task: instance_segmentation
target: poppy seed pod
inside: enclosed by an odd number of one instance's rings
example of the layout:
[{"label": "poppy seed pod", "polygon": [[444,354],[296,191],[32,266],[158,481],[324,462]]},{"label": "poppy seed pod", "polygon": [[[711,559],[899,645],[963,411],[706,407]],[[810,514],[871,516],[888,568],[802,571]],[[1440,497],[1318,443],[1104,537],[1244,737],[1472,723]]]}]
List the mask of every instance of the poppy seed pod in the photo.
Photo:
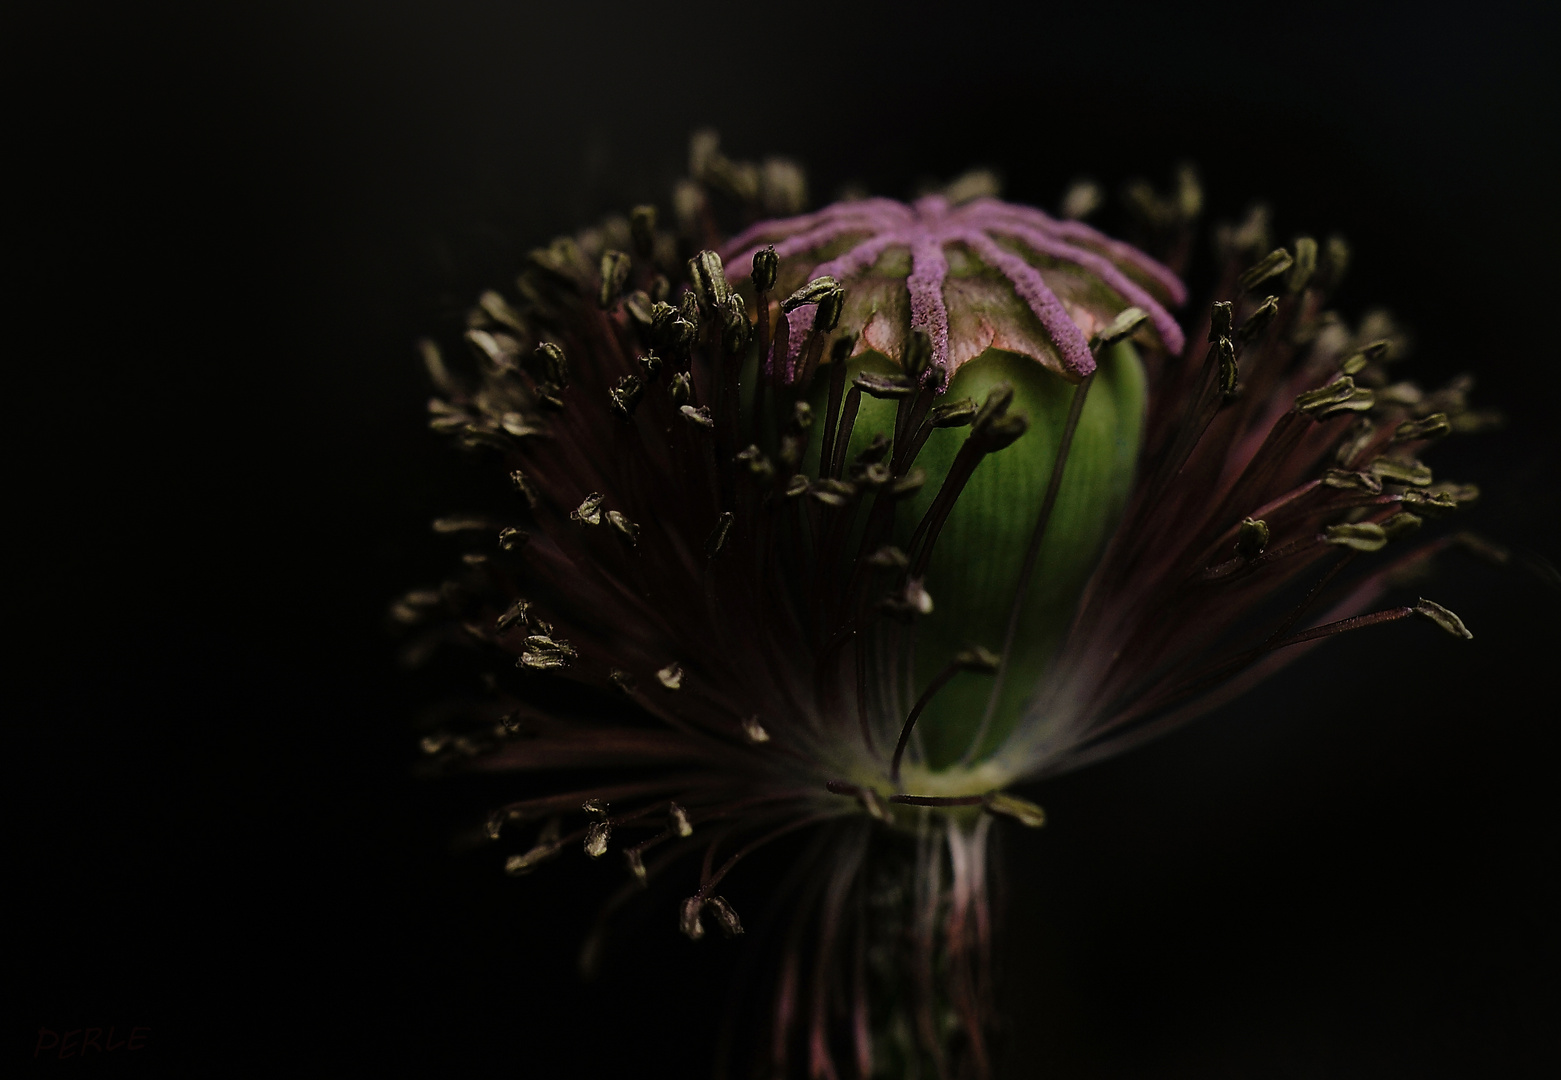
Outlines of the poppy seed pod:
[{"label": "poppy seed pod", "polygon": [[[1437,482],[1419,456],[1439,438],[1492,422],[1469,407],[1463,382],[1432,393],[1390,376],[1408,341],[1383,315],[1352,328],[1324,306],[1346,260],[1342,241],[1270,246],[1261,219],[1221,232],[1217,299],[1175,320],[1187,293],[1173,268],[1084,224],[999,200],[973,180],[909,203],[870,198],[796,215],[797,170],[729,162],[705,135],[674,203],[682,233],[662,232],[648,209],[534,251],[512,298],[489,293],[468,320],[464,371],[432,340],[422,348],[436,387],[431,426],[492,459],[501,501],[454,532],[478,540],[457,576],[398,601],[395,620],[421,626],[408,658],[456,642],[485,660],[493,695],[424,740],[430,758],[448,767],[516,773],[519,797],[487,826],[517,875],[573,848],[594,859],[618,849],[629,869],[584,954],[594,962],[618,908],[642,889],[671,888],[666,920],[695,941],[744,933],[723,885],[748,856],[789,833],[813,834],[793,889],[775,901],[787,927],[775,981],[770,1059],[780,1074],[990,1075],[992,921],[986,890],[991,829],[1044,823],[1024,785],[1127,749],[1217,705],[1327,637],[1409,618],[1460,639],[1471,635],[1456,614],[1427,599],[1375,607],[1391,585],[1457,536],[1420,538],[1416,528],[1475,499],[1471,486]],[[1182,252],[1202,200],[1187,177],[1155,219]],[[729,239],[713,233],[720,210],[747,220]],[[573,684],[579,707],[542,687]]]}]

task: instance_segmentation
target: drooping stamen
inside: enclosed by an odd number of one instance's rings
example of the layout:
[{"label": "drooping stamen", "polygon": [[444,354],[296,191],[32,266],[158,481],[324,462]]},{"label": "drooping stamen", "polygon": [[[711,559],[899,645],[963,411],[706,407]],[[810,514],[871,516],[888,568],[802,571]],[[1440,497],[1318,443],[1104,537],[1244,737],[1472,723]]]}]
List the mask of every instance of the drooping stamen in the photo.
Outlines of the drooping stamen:
[{"label": "drooping stamen", "polygon": [[957,674],[963,671],[991,674],[1000,674],[1001,659],[978,645],[962,651],[936,676],[913,706],[903,726],[892,758],[890,772],[891,781],[899,784],[901,761],[917,719],[936,693]]},{"label": "drooping stamen", "polygon": [[1048,524],[1057,499],[1073,440],[1096,372],[1092,372],[1075,388],[1054,464],[1021,569],[1010,611],[996,675],[982,718],[975,735],[961,758],[961,765],[968,765],[985,739],[999,702],[1031,580]]},{"label": "drooping stamen", "polygon": [[999,382],[991,391],[972,422],[972,430],[957,453],[937,495],[912,534],[910,547],[915,553],[913,566],[908,576],[909,580],[923,578],[938,536],[966,484],[982,459],[988,454],[1004,448],[1025,433],[1028,422],[1020,415],[1006,415],[1013,395],[1012,386]]}]

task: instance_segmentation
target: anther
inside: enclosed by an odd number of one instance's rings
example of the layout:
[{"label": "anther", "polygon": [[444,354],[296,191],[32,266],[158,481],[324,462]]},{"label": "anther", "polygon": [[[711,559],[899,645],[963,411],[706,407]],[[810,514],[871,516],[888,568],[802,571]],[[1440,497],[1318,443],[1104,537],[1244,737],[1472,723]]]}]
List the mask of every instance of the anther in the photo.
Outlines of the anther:
[{"label": "anther", "polygon": [[1401,511],[1384,520],[1381,526],[1385,535],[1391,540],[1413,533],[1420,528],[1423,523],[1423,518],[1407,511]]},{"label": "anther", "polygon": [[913,495],[925,485],[927,478],[926,470],[918,466],[911,469],[904,475],[892,481],[887,490],[891,498],[897,499]]},{"label": "anther", "polygon": [[715,251],[704,250],[697,253],[688,263],[693,289],[703,309],[711,313],[719,312],[726,307],[732,293],[726,278],[720,257]]},{"label": "anther", "polygon": [[443,599],[440,591],[428,589],[418,589],[410,591],[392,605],[391,614],[396,621],[406,624],[414,624],[422,620],[429,610],[439,605]]},{"label": "anther", "polygon": [[1391,441],[1398,443],[1438,438],[1450,434],[1451,426],[1448,416],[1439,411],[1419,420],[1402,422],[1395,430]]},{"label": "anther", "polygon": [[615,510],[611,510],[606,513],[608,524],[614,529],[632,546],[636,545],[640,527],[620,512]]},{"label": "anther", "polygon": [[1241,325],[1236,332],[1236,340],[1243,343],[1261,335],[1267,328],[1278,313],[1278,297],[1270,295],[1264,301]]},{"label": "anther", "polygon": [[1459,502],[1452,494],[1445,492],[1408,489],[1400,497],[1402,504],[1433,515],[1452,512],[1458,508]]},{"label": "anther", "polygon": [[590,493],[583,500],[576,509],[570,512],[570,519],[579,523],[592,526],[600,524],[602,517],[601,505],[605,497],[599,493]]},{"label": "anther", "polygon": [[653,326],[652,315],[652,302],[648,294],[642,290],[635,290],[627,295],[624,299],[624,309],[639,327],[643,330],[648,330]]},{"label": "anther", "polygon": [[1045,825],[1046,816],[1042,807],[1030,801],[1008,793],[999,792],[987,795],[983,801],[983,808],[990,813],[1011,818],[1030,828],[1039,828]]},{"label": "anther", "polygon": [[682,405],[679,411],[688,421],[698,426],[708,429],[714,429],[715,423],[708,406],[700,406]]},{"label": "anther", "polygon": [[627,672],[617,668],[612,668],[609,673],[609,679],[620,691],[631,696],[634,692],[634,684],[632,678]]},{"label": "anther", "polygon": [[630,257],[625,253],[613,250],[603,251],[600,262],[601,286],[598,299],[601,308],[609,308],[618,298],[628,277],[631,267]]},{"label": "anther", "polygon": [[1270,531],[1266,522],[1261,519],[1245,518],[1239,525],[1235,546],[1236,555],[1249,560],[1261,555],[1270,542]]},{"label": "anther", "polygon": [[753,255],[751,277],[757,292],[766,292],[774,287],[777,277],[779,260],[773,246],[769,246]]},{"label": "anther", "polygon": [[851,483],[862,487],[878,488],[889,482],[892,475],[889,465],[881,462],[863,465],[859,463],[853,465],[849,474]]},{"label": "anther", "polygon": [[727,302],[720,310],[723,347],[729,356],[736,356],[746,351],[752,336],[752,326],[748,320],[746,307],[741,297],[734,293],[729,296]]},{"label": "anther", "polygon": [[1324,486],[1335,489],[1358,491],[1370,494],[1380,494],[1382,487],[1380,480],[1372,474],[1335,469],[1327,469],[1324,474],[1321,481]]},{"label": "anther", "polygon": [[1347,398],[1340,401],[1324,405],[1312,413],[1314,419],[1320,421],[1328,419],[1346,412],[1362,413],[1371,411],[1376,405],[1375,395],[1372,390],[1355,386]]},{"label": "anther", "polygon": [[796,474],[788,481],[783,493],[788,498],[797,498],[808,492],[812,481],[805,474]]},{"label": "anther", "polygon": [[881,610],[900,621],[908,622],[916,615],[927,616],[934,610],[933,599],[923,586],[921,578],[910,578],[901,590],[886,597],[880,603]]},{"label": "anther", "polygon": [[1348,244],[1342,237],[1335,235],[1329,237],[1326,243],[1324,264],[1327,269],[1327,282],[1330,287],[1337,288],[1348,268],[1351,257],[1351,251]]},{"label": "anther", "polygon": [[608,821],[592,821],[587,827],[584,838],[584,851],[590,858],[599,858],[606,853],[611,834],[611,826]]},{"label": "anther", "polygon": [[1416,614],[1431,621],[1450,634],[1465,640],[1471,640],[1473,635],[1456,614],[1441,605],[1421,597],[1412,610]]},{"label": "anther", "polygon": [[724,936],[730,938],[743,934],[743,927],[735,911],[728,902],[719,896],[711,896],[705,901],[705,905],[721,930]]},{"label": "anther", "polygon": [[841,286],[835,278],[828,276],[822,276],[810,281],[795,291],[782,302],[782,311],[787,314],[799,307],[811,304],[815,305],[822,304],[826,297],[841,292]]},{"label": "anther", "polygon": [[531,872],[542,862],[555,856],[561,851],[561,845],[559,841],[560,823],[559,819],[555,818],[549,820],[540,831],[534,846],[525,853],[511,856],[505,862],[505,872],[510,875],[517,876]]},{"label": "anther", "polygon": [[892,545],[884,545],[866,557],[865,562],[870,566],[880,569],[906,569],[909,565],[909,558],[901,549]]},{"label": "anther", "polygon": [[644,374],[643,378],[646,384],[653,382],[661,371],[662,363],[659,357],[652,351],[637,359]]},{"label": "anther", "polygon": [[1092,352],[1098,352],[1133,334],[1148,318],[1147,312],[1135,306],[1130,306],[1117,315],[1111,324],[1099,331],[1090,339],[1089,346]]},{"label": "anther", "polygon": [[754,744],[769,742],[771,737],[755,714],[745,719],[742,724],[745,736]]},{"label": "anther", "polygon": [[651,318],[652,328],[658,340],[665,339],[670,335],[672,323],[679,317],[678,309],[666,301],[657,301],[652,304],[651,311]]},{"label": "anther", "polygon": [[539,381],[561,390],[567,388],[570,370],[567,358],[559,346],[550,342],[542,342],[536,349],[533,355],[535,369],[541,372]]},{"label": "anther", "polygon": [[1385,404],[1412,406],[1420,404],[1424,399],[1425,395],[1423,390],[1412,381],[1402,381],[1382,388],[1376,391],[1379,400]]},{"label": "anther", "polygon": [[669,395],[673,405],[677,407],[683,406],[690,400],[692,393],[692,384],[687,372],[677,372],[672,376],[669,386]]},{"label": "anther", "polygon": [[814,419],[813,411],[810,404],[805,401],[799,401],[794,404],[791,422],[795,429],[799,431],[804,431],[811,427]]},{"label": "anther", "polygon": [[963,398],[937,404],[928,412],[928,423],[935,428],[949,428],[965,426],[971,423],[979,410],[973,399]]},{"label": "anther", "polygon": [[633,847],[624,850],[625,860],[631,873],[641,886],[647,885],[648,877],[641,853]]},{"label": "anther", "polygon": [[734,513],[730,511],[724,511],[719,515],[716,526],[707,540],[706,547],[707,558],[713,558],[721,551],[725,544],[735,519]]},{"label": "anther", "polygon": [[485,832],[490,840],[497,840],[501,838],[503,825],[508,819],[508,812],[502,809],[491,812],[485,824]]},{"label": "anther", "polygon": [[530,508],[535,510],[541,501],[535,487],[525,473],[519,470],[515,470],[510,473],[511,482],[524,498]]},{"label": "anther", "polygon": [[678,308],[680,318],[689,328],[685,335],[690,341],[694,337],[701,320],[701,307],[700,300],[696,292],[691,289],[683,293],[680,298]]},{"label": "anther", "polygon": [[1349,401],[1356,388],[1353,380],[1348,377],[1344,377],[1316,389],[1299,394],[1295,399],[1296,408],[1300,411],[1315,416],[1322,409]]},{"label": "anther", "polygon": [[569,661],[577,658],[577,651],[565,642],[554,639],[545,634],[532,634],[525,639],[525,648],[515,666],[537,671],[555,670],[565,667]]},{"label": "anther", "polygon": [[497,618],[495,625],[495,629],[498,634],[503,635],[517,625],[525,626],[529,623],[530,602],[524,599],[517,599],[508,609]]},{"label": "anther", "polygon": [[505,738],[515,738],[525,735],[534,733],[534,728],[528,723],[523,715],[518,710],[507,713],[500,719],[497,731]]},{"label": "anther", "polygon": [[610,804],[603,800],[592,798],[582,803],[582,810],[593,818],[599,820],[606,820]]},{"label": "anther", "polygon": [[843,310],[844,290],[837,288],[825,294],[816,307],[813,328],[816,333],[828,333],[836,328]]},{"label": "anther", "polygon": [[1257,286],[1290,269],[1294,261],[1290,253],[1285,248],[1276,248],[1242,274],[1238,280],[1238,285],[1242,291],[1254,290]]},{"label": "anther", "polygon": [[681,906],[679,924],[680,930],[691,940],[697,941],[703,938],[705,932],[700,917],[703,906],[703,899],[697,895],[686,899]]},{"label": "anther", "polygon": [[1059,208],[1060,216],[1067,220],[1084,220],[1105,202],[1105,193],[1101,186],[1092,180],[1082,179],[1074,182],[1063,195]]},{"label": "anther", "polygon": [[1470,483],[1438,482],[1427,489],[1431,494],[1444,496],[1451,500],[1455,506],[1459,506],[1477,501],[1480,496],[1480,490],[1477,485]]},{"label": "anther", "polygon": [[686,838],[692,835],[693,829],[692,825],[685,809],[675,802],[668,802],[668,830],[681,838]]},{"label": "anther", "polygon": [[615,412],[626,419],[630,418],[643,396],[644,390],[644,382],[640,376],[630,374],[620,378],[615,388],[609,392],[611,405]]},{"label": "anther", "polygon": [[1295,240],[1294,264],[1291,268],[1287,281],[1288,291],[1293,294],[1303,291],[1310,282],[1316,270],[1318,257],[1318,245],[1314,238],[1302,235]]},{"label": "anther", "polygon": [[479,517],[444,517],[435,519],[431,523],[431,528],[435,533],[448,535],[463,532],[478,532],[487,531],[491,526],[487,519]]},{"label": "anther", "polygon": [[653,205],[641,205],[633,208],[630,214],[630,230],[636,252],[644,259],[650,259],[654,253],[657,212]]},{"label": "anther", "polygon": [[853,380],[853,385],[859,388],[866,394],[875,398],[891,400],[906,398],[916,394],[917,384],[914,379],[903,375],[882,375],[863,371],[857,374]]},{"label": "anther", "polygon": [[1211,312],[1211,324],[1207,340],[1212,344],[1223,338],[1227,338],[1231,335],[1233,326],[1233,304],[1229,300],[1212,303]]},{"label": "anther", "polygon": [[808,494],[823,505],[839,508],[847,505],[856,494],[856,486],[848,482],[829,478],[810,483]]},{"label": "anther", "polygon": [[511,411],[504,413],[500,419],[500,425],[505,432],[517,438],[523,438],[541,434],[543,429],[521,413]]},{"label": "anther", "polygon": [[665,689],[674,691],[680,689],[684,676],[684,671],[678,663],[674,662],[656,672],[658,680]]},{"label": "anther", "polygon": [[1372,475],[1383,481],[1422,487],[1432,484],[1433,474],[1429,467],[1414,459],[1400,459],[1381,457],[1371,462],[1368,468]]},{"label": "anther", "polygon": [[1376,552],[1386,545],[1388,538],[1382,527],[1369,521],[1360,523],[1332,525],[1325,528],[1324,537],[1326,543],[1362,552]]}]

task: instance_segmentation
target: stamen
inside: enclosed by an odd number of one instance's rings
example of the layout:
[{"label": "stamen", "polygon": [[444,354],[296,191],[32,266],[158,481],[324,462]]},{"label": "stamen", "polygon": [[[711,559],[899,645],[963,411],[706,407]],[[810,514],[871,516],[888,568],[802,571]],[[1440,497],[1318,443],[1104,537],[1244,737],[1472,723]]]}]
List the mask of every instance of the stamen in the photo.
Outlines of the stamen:
[{"label": "stamen", "polygon": [[1034,803],[1009,793],[999,792],[985,796],[984,807],[990,813],[1009,817],[1030,828],[1039,828],[1045,825],[1046,817],[1043,808]]},{"label": "stamen", "polygon": [[977,644],[961,651],[933,680],[914,705],[903,726],[891,760],[890,779],[898,785],[902,758],[917,719],[936,693],[958,673],[964,671],[987,674],[997,674],[1000,670],[1000,658],[984,648]]},{"label": "stamen", "polygon": [[1295,260],[1285,248],[1276,248],[1242,274],[1237,283],[1242,292],[1255,290],[1258,285],[1289,270]]},{"label": "stamen", "polygon": [[1262,334],[1278,313],[1278,298],[1271,295],[1245,320],[1236,332],[1235,339],[1238,343],[1244,343]]}]

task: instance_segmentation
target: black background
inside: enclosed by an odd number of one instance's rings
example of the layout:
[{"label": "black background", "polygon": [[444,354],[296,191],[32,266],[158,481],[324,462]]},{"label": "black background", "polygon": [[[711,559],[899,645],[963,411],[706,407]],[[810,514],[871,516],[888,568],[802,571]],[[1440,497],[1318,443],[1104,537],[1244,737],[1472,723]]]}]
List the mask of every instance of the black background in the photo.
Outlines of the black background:
[{"label": "black background", "polygon": [[[693,127],[715,124],[736,156],[792,153],[808,164],[818,198],[855,179],[895,196],[976,163],[1001,168],[1011,198],[1051,206],[1072,177],[1167,179],[1178,159],[1198,161],[1215,217],[1272,199],[1279,233],[1343,231],[1357,252],[1342,308],[1387,303],[1418,331],[1424,380],[1468,369],[1513,422],[1506,432],[1443,447],[1435,461],[1485,488],[1478,528],[1556,561],[1557,89],[1555,18],[1527,9],[1301,4],[1174,10],[1163,4],[909,11],[836,5],[333,4],[59,6],[5,15],[8,530],[7,758],[22,805],[8,820],[9,1055],[34,1073],[242,1074],[311,1068],[482,1076],[704,1075],[737,948],[677,937],[670,907],[647,912],[594,986],[574,979],[574,949],[611,877],[569,863],[510,882],[490,851],[460,852],[452,841],[510,787],[416,781],[413,714],[428,690],[396,668],[383,610],[403,587],[436,580],[453,553],[426,526],[482,485],[424,426],[424,387],[411,342],[514,273],[529,246],[641,200],[665,201]],[[1463,646],[1417,622],[1338,643],[1178,736],[1041,789],[1052,826],[1009,841],[1013,1077],[1551,1075],[1558,1053],[1556,593],[1526,578],[1451,559],[1429,592],[1462,614],[1478,636]],[[37,1032],[112,1024],[151,1027],[146,1051],[63,1062],[31,1059]],[[763,868],[729,893],[742,910],[763,910]]]}]

